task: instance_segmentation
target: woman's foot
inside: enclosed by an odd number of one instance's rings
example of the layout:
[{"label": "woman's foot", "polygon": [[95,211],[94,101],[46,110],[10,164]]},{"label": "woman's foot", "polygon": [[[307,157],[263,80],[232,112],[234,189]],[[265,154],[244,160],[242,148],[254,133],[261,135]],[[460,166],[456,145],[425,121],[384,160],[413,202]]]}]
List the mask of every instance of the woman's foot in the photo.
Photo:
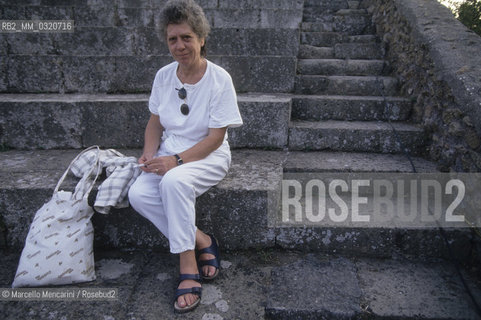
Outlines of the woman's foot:
[{"label": "woman's foot", "polygon": [[[177,304],[179,308],[183,309],[187,307],[191,306],[199,300],[200,300],[200,296],[196,294],[192,293],[187,293],[182,295],[177,298]],[[176,288],[179,290],[193,288],[197,288],[201,289],[202,288],[199,282],[198,282],[194,280],[184,280],[179,283],[179,286]],[[195,292],[198,289],[194,289]]]},{"label": "woman's foot", "polygon": [[197,232],[197,249],[199,253],[198,260],[199,264],[201,267],[200,271],[203,278],[207,280],[211,280],[216,277],[219,272],[219,267],[220,259],[218,249],[217,242],[214,237],[206,234],[199,230]]},{"label": "woman's foot", "polygon": [[187,312],[194,309],[200,302],[202,288],[200,283],[201,279],[197,267],[194,250],[190,250],[180,254],[180,271],[179,284],[176,293],[176,299],[174,306],[176,312]]}]

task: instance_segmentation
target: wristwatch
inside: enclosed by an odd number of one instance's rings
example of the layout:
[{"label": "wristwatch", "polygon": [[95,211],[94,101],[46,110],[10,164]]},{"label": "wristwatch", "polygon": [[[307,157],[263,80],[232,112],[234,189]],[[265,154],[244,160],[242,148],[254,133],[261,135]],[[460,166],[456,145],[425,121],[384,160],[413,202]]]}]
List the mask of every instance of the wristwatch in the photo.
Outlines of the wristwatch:
[{"label": "wristwatch", "polygon": [[182,165],[184,163],[182,159],[178,154],[174,154],[175,157],[177,161],[177,165]]}]

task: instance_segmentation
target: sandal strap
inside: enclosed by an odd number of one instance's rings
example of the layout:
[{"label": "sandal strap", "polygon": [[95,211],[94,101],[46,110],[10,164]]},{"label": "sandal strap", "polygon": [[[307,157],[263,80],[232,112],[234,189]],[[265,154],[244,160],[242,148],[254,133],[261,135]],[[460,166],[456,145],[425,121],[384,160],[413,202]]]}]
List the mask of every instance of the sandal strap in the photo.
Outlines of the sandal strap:
[{"label": "sandal strap", "polygon": [[211,238],[211,244],[209,247],[202,249],[198,250],[198,255],[205,254],[211,254],[217,257],[218,255],[218,248],[216,239],[211,235],[208,236]]},{"label": "sandal strap", "polygon": [[185,280],[194,280],[200,283],[201,279],[200,274],[180,274],[179,277],[179,283]]},{"label": "sandal strap", "polygon": [[176,301],[180,296],[191,293],[196,295],[200,297],[199,298],[201,297],[202,289],[201,287],[190,287],[192,288],[176,289],[175,298]]},{"label": "sandal strap", "polygon": [[208,265],[208,266],[212,266],[218,269],[220,268],[220,266],[217,258],[213,258],[215,259],[205,260],[200,260],[198,261],[198,265],[201,267]]},{"label": "sandal strap", "polygon": [[212,244],[211,246],[203,249],[198,250],[198,255],[205,254],[209,254],[216,255],[217,249],[218,248],[214,248]]}]

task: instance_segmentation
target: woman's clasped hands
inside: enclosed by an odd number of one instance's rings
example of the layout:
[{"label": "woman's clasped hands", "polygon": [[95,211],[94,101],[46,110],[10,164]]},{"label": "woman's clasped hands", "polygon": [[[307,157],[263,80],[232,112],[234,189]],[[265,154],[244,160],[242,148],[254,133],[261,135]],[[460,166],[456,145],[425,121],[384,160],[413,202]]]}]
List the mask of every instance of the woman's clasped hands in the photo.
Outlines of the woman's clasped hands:
[{"label": "woman's clasped hands", "polygon": [[148,157],[144,155],[139,158],[139,163],[141,164],[140,168],[143,172],[152,173],[160,175],[164,175],[171,169],[177,166],[177,161],[175,156],[170,156]]}]

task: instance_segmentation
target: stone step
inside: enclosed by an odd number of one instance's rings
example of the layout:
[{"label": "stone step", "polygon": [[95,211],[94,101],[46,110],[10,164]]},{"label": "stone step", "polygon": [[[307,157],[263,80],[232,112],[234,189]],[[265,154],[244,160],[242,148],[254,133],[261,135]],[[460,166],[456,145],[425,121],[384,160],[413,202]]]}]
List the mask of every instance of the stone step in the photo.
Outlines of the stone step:
[{"label": "stone step", "polygon": [[349,8],[347,9],[341,9],[335,12],[335,15],[346,16],[369,16],[368,11],[365,9],[353,8]]},{"label": "stone step", "polygon": [[[275,235],[273,228],[268,228],[270,205],[268,200],[276,202],[279,197],[278,190],[282,177],[282,167],[281,162],[284,157],[280,152],[270,151],[253,151],[246,150],[233,152],[233,160],[229,174],[222,182],[197,199],[197,221],[202,230],[215,233],[225,248],[238,249],[253,247],[273,247]],[[79,150],[41,150],[39,151],[9,151],[0,153],[0,176],[3,182],[0,187],[1,208],[0,213],[0,233],[3,245],[16,252],[22,248],[31,222],[35,213],[42,204],[50,198],[57,181]],[[166,240],[152,224],[130,208],[113,210],[107,215],[95,214],[93,218],[96,246],[108,248],[166,248]],[[116,149],[128,156],[140,156],[141,149],[132,150]],[[72,189],[77,180],[69,177],[62,189]]]},{"label": "stone step", "polygon": [[380,44],[376,43],[339,43],[334,45],[333,49],[334,53],[334,57],[338,59],[383,59],[384,55],[384,48]]},{"label": "stone step", "polygon": [[342,9],[348,9],[349,7],[348,1],[327,1],[309,0],[305,0],[304,3],[304,13],[312,13],[317,14],[328,13],[332,13]]},{"label": "stone step", "polygon": [[398,93],[398,81],[395,77],[378,76],[331,76],[309,75],[301,75],[296,77],[295,90],[296,94],[315,94],[338,95],[348,95],[371,96],[375,95],[396,96]]},{"label": "stone step", "polygon": [[[147,55],[168,56],[169,52],[165,41],[157,35],[157,30],[153,27],[106,26],[102,27],[87,26],[83,27],[76,27],[74,33],[0,33],[0,43],[8,56],[23,56],[27,55],[44,56],[73,56],[79,59],[84,56],[114,57],[119,56],[143,56]],[[214,56],[295,56],[298,50],[298,30],[294,28],[245,28],[232,27],[228,28],[213,28],[209,35],[208,54]]]},{"label": "stone step", "polygon": [[[392,260],[370,259],[354,259],[310,254],[287,264],[273,268],[271,272],[271,280],[267,295],[266,318],[271,319],[418,319],[479,319],[479,315],[461,280],[457,275],[456,265],[445,261],[411,261],[406,259]],[[479,300],[481,291],[473,274],[469,279],[469,286]]]},{"label": "stone step", "polygon": [[[1,8],[1,19],[57,19],[70,19],[75,21],[75,31],[71,33],[0,33],[0,92],[51,93],[79,92],[84,93],[131,93],[148,92],[156,71],[163,65],[171,61],[166,46],[157,33],[158,12],[166,1],[137,1],[117,1],[113,4],[106,1],[84,1],[71,0],[58,2],[40,1],[15,3],[10,2]],[[302,1],[267,2],[245,1],[241,9],[230,0],[214,5],[212,1],[202,1],[212,28],[208,48],[209,58],[226,68],[232,75],[238,92],[292,92],[295,69],[295,57],[298,51],[299,26],[302,20]],[[276,80],[283,83],[278,87]],[[261,81],[253,80],[260,77]]]},{"label": "stone step", "polygon": [[[307,183],[315,180],[324,182],[326,190],[333,179],[349,180],[358,179],[386,179],[391,181],[417,179],[423,179],[422,175],[428,173],[429,180],[437,170],[435,164],[413,156],[409,158],[403,154],[360,153],[324,151],[314,152],[302,152],[290,151],[284,165],[283,186],[293,185],[290,181],[298,182],[301,188],[294,193],[283,190],[282,203],[282,215],[278,217],[276,243],[279,247],[286,249],[296,249],[301,244],[310,251],[318,252],[347,253],[358,256],[379,256],[390,257],[397,254],[406,254],[418,257],[443,257],[447,258],[451,255],[439,230],[438,225],[422,222],[418,216],[422,215],[417,211],[414,223],[406,223],[404,219],[399,219],[400,213],[409,214],[414,213],[410,209],[412,196],[403,197],[403,207],[393,196],[393,213],[396,217],[386,220],[378,220],[379,209],[375,208],[371,189],[364,191],[367,202],[359,206],[359,214],[369,216],[369,222],[354,222],[352,215],[352,192],[340,193],[340,200],[346,204],[349,212],[346,220],[334,222],[327,211],[321,221],[314,219],[318,214],[319,195],[314,194],[320,189],[313,188],[310,211],[306,201]],[[454,227],[445,227],[444,232],[454,254],[459,260],[466,261],[475,247],[472,236],[467,225],[459,224]],[[325,208],[339,208],[339,201],[334,202],[328,194]],[[291,202],[285,199],[286,195],[293,200],[299,196],[299,208],[292,206]],[[283,212],[287,208],[288,216]],[[417,173],[413,175],[414,167]]]},{"label": "stone step", "polygon": [[301,59],[330,59],[334,58],[334,48],[332,47],[319,47],[307,45],[300,45],[298,54],[298,58]]},{"label": "stone step", "polygon": [[[285,1],[271,0],[262,1],[254,0],[244,0],[243,3],[247,8],[252,8],[256,9],[263,8],[274,8],[274,4],[280,9],[303,9],[303,2],[295,0],[283,0]],[[161,9],[168,0],[158,0],[154,1],[148,0],[118,0],[113,3],[119,8],[142,8]],[[107,8],[112,8],[112,0],[106,0],[84,1],[72,0],[63,0],[55,6],[62,8],[68,7],[85,9],[86,7]],[[214,1],[206,0],[200,0],[196,2],[205,10],[219,8],[228,9],[238,9],[239,5],[238,1],[232,0],[224,0],[218,3]],[[45,6],[52,3],[51,1],[41,0],[18,0],[13,3],[9,0],[0,0],[0,5],[9,5],[15,7],[39,6],[41,4]]]},{"label": "stone step", "polygon": [[84,56],[28,55],[10,55],[0,61],[0,68],[4,77],[4,82],[0,81],[0,92],[5,93],[103,93],[129,93],[150,92],[153,79],[158,69],[162,66],[172,62],[172,58],[164,55],[140,56]]},{"label": "stone step", "polygon": [[366,24],[370,23],[370,16],[365,9],[343,9],[335,11],[321,11],[316,8],[306,8],[303,13],[303,17],[302,21],[305,22],[315,23],[319,22],[334,21],[336,20],[342,22],[353,25],[357,22],[362,24]]},{"label": "stone step", "polygon": [[[303,14],[302,8],[282,8],[282,3],[279,7],[279,1],[274,1],[270,3],[266,2],[267,7],[263,8],[249,8],[248,5],[243,3],[240,7],[238,2],[237,7],[228,9],[218,8],[209,10],[205,10],[206,16],[211,21],[212,27],[219,28],[277,28],[289,28],[294,29],[298,28],[299,24],[302,20]],[[302,5],[302,2],[298,1],[287,1],[296,5]]]},{"label": "stone step", "polygon": [[[361,173],[409,173],[413,171],[412,165],[404,154],[361,153],[349,152],[321,151],[304,152],[300,151],[290,151],[283,164],[283,169],[284,173],[305,173],[309,172],[322,173],[350,173],[354,172]],[[422,173],[429,173],[438,172],[435,163],[413,156],[412,160],[417,172]]]},{"label": "stone step", "polygon": [[314,46],[323,47],[333,46],[340,43],[353,43],[357,44],[361,43],[366,44],[376,44],[378,39],[376,35],[348,35],[343,33],[337,32],[301,32],[301,44],[305,44]]},{"label": "stone step", "polygon": [[389,67],[388,63],[383,60],[369,60],[337,59],[300,59],[298,61],[297,70],[298,74],[307,75],[342,75],[355,76],[378,75],[384,75],[388,73]]},{"label": "stone step", "polygon": [[[194,312],[183,314],[182,319],[192,320],[209,319],[344,319],[346,313],[356,318],[437,319],[478,319],[474,309],[456,273],[456,268],[453,263],[445,260],[420,259],[410,260],[406,258],[392,259],[377,259],[371,258],[355,259],[340,255],[308,254],[296,251],[276,250],[252,250],[241,252],[222,252],[221,273],[214,282],[204,283],[201,303]],[[178,256],[150,250],[108,251],[95,250],[96,281],[85,284],[70,285],[65,289],[74,290],[106,288],[117,288],[119,300],[95,303],[91,301],[62,302],[28,301],[2,301],[2,311],[5,319],[45,318],[78,320],[89,319],[127,319],[132,318],[174,320],[180,318],[172,309],[173,298],[178,276]],[[15,253],[5,253],[2,257],[0,284],[1,288],[9,288],[16,271],[19,255]],[[463,268],[462,272],[475,296],[480,296],[479,277],[471,271]],[[69,306],[59,309],[60,304]]]},{"label": "stone step", "polygon": [[331,19],[327,18],[323,20],[319,21],[319,17],[312,22],[303,22],[301,25],[301,30],[305,32],[339,32],[351,35],[371,34],[375,34],[375,29],[370,20],[370,17],[362,15],[358,16],[333,16]]},{"label": "stone step", "polygon": [[[334,173],[370,172],[385,173],[391,177],[393,172],[410,172],[410,164],[406,157],[397,155],[365,154],[357,153],[260,151],[246,149],[233,151],[233,161],[230,172],[222,182],[197,199],[197,223],[201,229],[216,234],[224,249],[236,250],[279,247],[347,254],[388,257],[399,253],[443,257],[447,254],[435,229],[428,227],[414,229],[398,225],[358,227],[343,223],[336,225],[323,224],[298,226],[299,224],[286,225],[279,218],[282,199],[281,187],[283,179],[292,179],[292,174],[308,172],[329,172],[331,178]],[[9,151],[0,153],[0,177],[4,182],[0,187],[1,210],[0,215],[0,244],[13,252],[20,252],[31,221],[37,209],[50,198],[57,181],[70,161],[80,151],[76,150],[43,150],[39,151]],[[116,249],[167,248],[166,240],[150,222],[140,216],[131,208],[111,210],[108,215],[94,214],[95,248]],[[457,253],[463,260],[469,259],[471,245],[470,229],[465,228],[447,231],[449,241],[458,248]],[[434,164],[413,156],[414,162],[419,172],[436,172]],[[64,189],[72,189],[77,180],[68,176]],[[139,156],[142,150],[120,150],[125,155]]]},{"label": "stone step", "polygon": [[[64,56],[48,55],[44,56],[26,55],[12,55],[0,60],[0,93],[129,93],[150,92],[153,79],[159,68],[173,61],[171,57],[162,55],[128,56]],[[209,60],[226,69],[232,76],[237,92],[292,92],[294,84],[294,78],[297,59],[294,52],[292,56],[230,56],[226,55],[218,56],[209,55]],[[35,69],[35,73],[30,72]]]},{"label": "stone step", "polygon": [[383,97],[369,96],[317,96],[308,95],[304,96],[294,96],[292,100],[291,120],[298,120],[318,121],[323,120],[374,121],[381,120],[404,121],[408,120],[412,107],[412,103],[409,99],[396,97],[386,97],[386,102]]},{"label": "stone step", "polygon": [[303,59],[377,59],[383,59],[384,55],[384,49],[377,44],[363,43],[357,44],[337,44],[332,47],[322,47],[307,45],[300,45],[298,54],[298,58]]},{"label": "stone step", "polygon": [[[325,121],[291,121],[289,135],[289,150],[329,150],[338,151],[361,152],[390,153],[401,153],[406,150],[413,154],[424,154],[426,139],[422,128],[413,124],[393,122],[391,127],[390,123],[382,122],[360,121],[342,121],[329,120]],[[396,133],[392,130],[394,126]]]},{"label": "stone step", "polygon": [[[81,148],[96,144],[103,147],[142,148],[144,129],[149,117],[147,94],[134,94],[116,95],[98,94],[94,95],[76,94],[0,94],[0,110],[3,116],[0,120],[2,129],[1,144],[18,149],[36,149]],[[290,115],[291,98],[264,94],[246,94],[238,96],[239,107],[245,124],[238,128],[229,129],[231,148],[258,148],[281,149],[287,147],[288,126]]]},{"label": "stone step", "polygon": [[[135,1],[120,1],[116,3],[105,1],[83,1],[69,0],[58,2],[43,2],[15,3],[9,2],[3,6],[2,19],[9,20],[75,20],[75,27],[124,26],[154,27],[158,20],[157,16],[166,1]],[[241,11],[238,3],[231,1],[223,1],[218,5],[212,1],[202,1],[201,5],[212,27],[217,28],[231,27],[240,28],[263,28],[267,27],[276,28],[296,28],[303,17],[302,2],[298,1],[270,2],[249,0],[244,2]]]}]

